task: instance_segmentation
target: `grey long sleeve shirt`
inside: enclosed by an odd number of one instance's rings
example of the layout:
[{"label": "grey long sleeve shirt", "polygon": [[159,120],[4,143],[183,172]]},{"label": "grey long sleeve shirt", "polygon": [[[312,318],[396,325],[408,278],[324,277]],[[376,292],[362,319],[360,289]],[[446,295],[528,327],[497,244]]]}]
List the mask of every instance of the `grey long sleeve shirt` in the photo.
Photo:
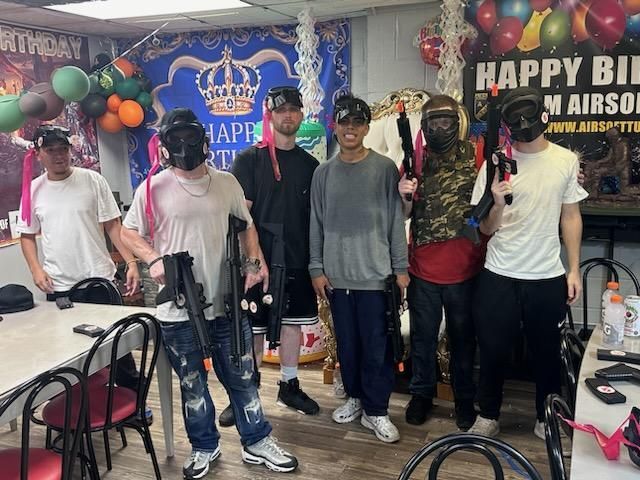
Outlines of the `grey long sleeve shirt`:
[{"label": "grey long sleeve shirt", "polygon": [[371,150],[364,159],[356,163],[343,163],[338,154],[318,167],[314,173],[311,190],[310,255],[309,270],[312,278],[325,274],[334,288],[361,290],[383,290],[385,278],[392,273],[407,274],[408,252],[402,204],[397,188],[399,172],[392,160]]}]

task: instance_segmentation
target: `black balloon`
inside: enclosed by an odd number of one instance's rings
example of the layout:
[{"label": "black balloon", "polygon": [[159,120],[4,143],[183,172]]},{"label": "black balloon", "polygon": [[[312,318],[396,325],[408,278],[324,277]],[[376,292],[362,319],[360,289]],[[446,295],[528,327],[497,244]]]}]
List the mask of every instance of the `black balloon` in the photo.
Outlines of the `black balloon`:
[{"label": "black balloon", "polygon": [[102,96],[98,94],[89,94],[82,100],[80,104],[82,112],[86,115],[91,118],[97,118],[103,115],[107,110],[107,104],[106,99]]}]

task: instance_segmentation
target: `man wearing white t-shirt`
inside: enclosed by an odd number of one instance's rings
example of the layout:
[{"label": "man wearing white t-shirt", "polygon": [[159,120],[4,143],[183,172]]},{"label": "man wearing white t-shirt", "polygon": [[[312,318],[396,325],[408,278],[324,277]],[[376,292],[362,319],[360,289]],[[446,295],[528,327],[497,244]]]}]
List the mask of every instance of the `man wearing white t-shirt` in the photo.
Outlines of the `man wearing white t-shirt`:
[{"label": "man wearing white t-shirt", "polygon": [[[571,151],[547,141],[544,136],[549,119],[542,95],[533,88],[519,87],[506,95],[502,103],[502,120],[509,129],[514,140],[512,158],[517,161],[518,174],[507,181],[498,182],[497,171],[491,189],[495,204],[480,225],[481,232],[492,236],[488,244],[485,267],[478,277],[474,301],[474,318],[480,353],[480,374],[478,394],[480,414],[469,432],[492,436],[499,434],[499,419],[505,368],[522,323],[532,362],[536,387],[536,424],[533,433],[544,440],[543,408],[546,395],[560,391],[560,326],[566,315],[566,304],[575,304],[582,291],[579,264],[582,224],[579,202],[589,195],[578,183],[578,157]],[[487,169],[485,164],[481,167],[472,196],[472,204],[477,204],[482,196],[486,182]],[[561,248],[558,226],[566,249],[568,268],[565,272],[560,256]],[[509,194],[513,195],[513,204],[507,205],[504,198]]]},{"label": "man wearing white t-shirt", "polygon": [[[161,155],[168,168],[146,180],[137,190],[122,231],[123,240],[149,267],[150,276],[161,285],[165,283],[163,256],[187,251],[193,259],[193,275],[196,282],[203,285],[203,294],[212,305],[204,310],[214,355],[213,364],[217,377],[229,395],[242,445],[242,459],[248,464],[263,464],[276,472],[291,472],[299,465],[295,457],[281,448],[270,434],[271,426],[264,416],[255,380],[254,361],[251,354],[244,355],[239,366],[231,359],[231,323],[225,316],[224,301],[226,242],[230,214],[247,222],[247,228],[238,235],[243,252],[248,258],[245,264],[245,288],[268,281],[268,269],[264,264],[256,229],[249,213],[241,186],[232,174],[215,170],[206,164],[209,142],[204,129],[192,111],[184,108],[176,108],[163,115],[159,134]],[[185,479],[196,479],[206,475],[212,463],[220,456],[220,435],[215,424],[215,408],[208,389],[208,374],[203,365],[203,359],[185,309],[177,309],[173,301],[158,305],[156,316],[160,321],[164,346],[170,362],[180,380],[185,428],[193,450],[182,466]],[[246,352],[252,351],[252,333],[247,319],[244,320],[243,331]],[[152,237],[151,245],[144,237]]]}]

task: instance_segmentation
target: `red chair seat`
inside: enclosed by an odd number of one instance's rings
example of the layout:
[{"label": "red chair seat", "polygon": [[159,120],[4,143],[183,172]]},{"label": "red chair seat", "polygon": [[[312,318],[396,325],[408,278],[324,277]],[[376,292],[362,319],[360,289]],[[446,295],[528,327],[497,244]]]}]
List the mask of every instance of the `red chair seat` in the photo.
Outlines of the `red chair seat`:
[{"label": "red chair seat", "polygon": [[[58,454],[50,450],[42,449],[30,449],[29,452],[28,480],[59,480],[62,475],[62,457]],[[4,450],[0,450],[0,477],[3,480],[20,480],[21,449],[8,449]]]},{"label": "red chair seat", "polygon": [[[106,421],[108,390],[107,386],[100,387],[95,385],[89,392],[89,408],[88,408],[90,428],[95,429],[102,427],[107,423]],[[112,423],[116,423],[134,414],[136,410],[136,392],[130,389],[123,387],[114,387],[113,396],[113,400]],[[64,421],[65,395],[59,395],[48,403],[44,408],[42,412],[43,421],[48,425],[59,430],[63,429]],[[79,408],[78,397],[74,394],[72,395],[71,424],[73,425],[77,420]]]}]

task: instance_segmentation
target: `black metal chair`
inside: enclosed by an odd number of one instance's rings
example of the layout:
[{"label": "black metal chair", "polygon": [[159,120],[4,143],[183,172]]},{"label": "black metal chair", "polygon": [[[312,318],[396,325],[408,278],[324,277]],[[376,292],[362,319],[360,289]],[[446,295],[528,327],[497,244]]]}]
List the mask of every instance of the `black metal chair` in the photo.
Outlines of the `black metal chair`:
[{"label": "black metal chair", "polygon": [[[512,468],[516,466],[522,469],[524,473],[528,475],[530,480],[542,480],[542,477],[530,461],[517,450],[503,441],[497,439],[469,433],[457,433],[442,437],[426,445],[415,454],[406,464],[399,475],[398,480],[409,480],[416,469],[431,453],[436,455],[428,468],[427,480],[437,480],[439,472],[444,462],[451,454],[463,450],[477,452],[486,458],[491,466],[496,480],[504,480],[504,470],[498,454],[503,457]],[[479,477],[472,475],[475,479]]]},{"label": "black metal chair", "polygon": [[[147,419],[144,414],[147,397],[152,376],[156,364],[160,343],[160,325],[154,317],[145,313],[136,313],[116,322],[97,338],[88,355],[83,368],[83,374],[87,375],[91,369],[91,365],[103,344],[112,342],[108,350],[110,354],[110,365],[116,365],[118,350],[122,336],[126,331],[135,328],[142,328],[143,337],[141,344],[140,372],[135,389],[116,385],[116,368],[110,369],[107,385],[92,384],[88,391],[88,416],[89,432],[103,432],[108,471],[112,469],[111,454],[108,433],[113,429],[121,433],[124,446],[126,446],[126,439],[123,434],[124,428],[133,428],[140,434],[146,451],[151,457],[156,477],[160,479],[161,477]],[[52,429],[60,432],[65,430],[60,422],[62,405],[58,397],[46,405],[42,412],[43,421]],[[88,446],[89,456],[93,465],[97,464],[93,445],[89,434]],[[153,341],[153,350],[150,349],[150,341]]]},{"label": "black metal chair", "polygon": [[81,303],[105,304],[120,305],[124,304],[122,296],[116,286],[110,281],[103,278],[93,277],[81,281],[75,284],[69,291],[69,297],[71,301]]},{"label": "black metal chair", "polygon": [[545,440],[552,480],[568,480],[569,476],[566,470],[561,440],[560,425],[569,438],[571,439],[574,431],[558,418],[558,414],[569,420],[573,420],[574,416],[570,409],[568,404],[557,394],[549,394],[545,400],[544,420],[545,424]]},{"label": "black metal chair", "polygon": [[[26,396],[22,416],[22,429],[21,448],[0,449],[0,477],[4,480],[35,480],[42,479],[71,480],[76,458],[82,450],[82,439],[87,427],[87,388],[86,377],[78,370],[71,368],[60,368],[42,374],[13,391],[0,405],[0,416],[2,416],[15,401]],[[62,407],[62,417],[61,422],[63,427],[62,448],[59,453],[46,449],[30,447],[30,428],[32,421],[32,410],[37,406],[38,398],[44,389],[53,386],[61,387],[63,391],[58,397]]]},{"label": "black metal chair", "polygon": [[[617,268],[625,272],[630,278],[636,290],[636,295],[640,295],[640,283],[635,275],[627,266],[616,260],[603,258],[591,258],[580,263],[580,268],[584,269],[582,277],[583,291],[583,326],[578,335],[583,340],[588,340],[592,332],[588,327],[588,275],[592,269],[598,266],[602,266],[608,269],[613,276],[615,282],[619,282],[619,276]],[[570,325],[574,322],[570,314]]]},{"label": "black metal chair", "polygon": [[562,373],[567,390],[567,402],[571,412],[575,412],[575,407],[576,393],[582,359],[584,355],[585,349],[583,342],[575,331],[566,327],[561,333],[561,341],[560,345],[562,368]]}]

